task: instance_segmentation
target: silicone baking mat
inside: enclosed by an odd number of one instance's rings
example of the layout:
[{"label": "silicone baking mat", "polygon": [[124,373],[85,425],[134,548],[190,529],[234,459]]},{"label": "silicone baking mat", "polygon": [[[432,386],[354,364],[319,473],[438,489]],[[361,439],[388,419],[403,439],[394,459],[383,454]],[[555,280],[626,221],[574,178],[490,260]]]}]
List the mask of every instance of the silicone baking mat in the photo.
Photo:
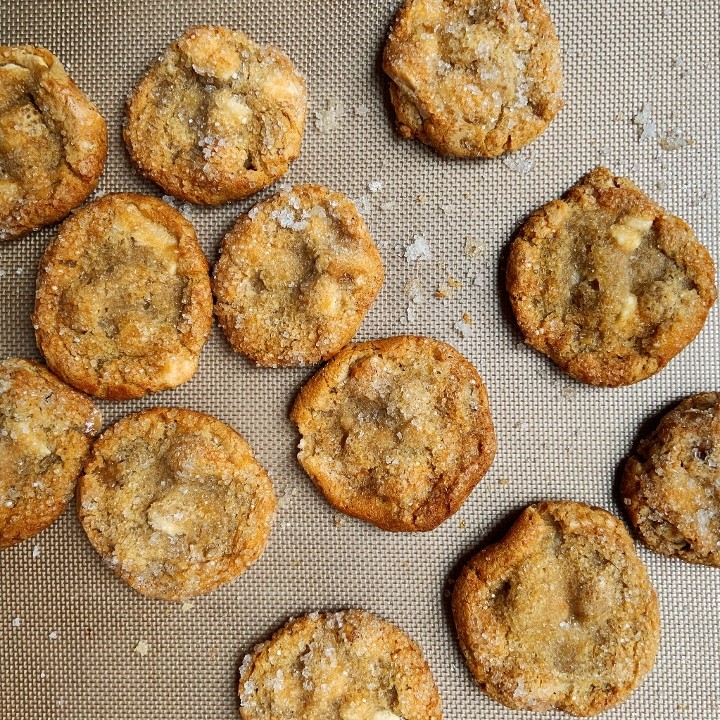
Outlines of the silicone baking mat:
[{"label": "silicone baking mat", "polygon": [[[160,405],[184,406],[213,414],[243,433],[272,477],[281,502],[269,544],[260,561],[236,582],[186,606],[145,599],[115,578],[88,543],[72,508],[49,530],[0,554],[0,719],[61,718],[228,719],[237,717],[236,673],[242,655],[291,616],[322,608],[366,607],[402,627],[421,644],[439,685],[446,719],[529,718],[490,701],[476,688],[457,647],[448,606],[449,583],[463,558],[496,534],[522,506],[543,499],[574,499],[620,512],[613,491],[617,470],[640,432],[656,415],[689,393],[720,389],[720,324],[716,307],[700,337],[659,375],[627,389],[597,389],[573,382],[521,340],[503,291],[503,258],[513,231],[534,208],[560,194],[598,163],[630,177],[660,203],[689,222],[717,260],[720,256],[720,6],[716,0],[552,0],[549,5],[563,48],[567,106],[541,138],[515,156],[485,161],[445,160],[418,143],[399,140],[392,128],[379,54],[399,0],[185,0],[179,1],[1,0],[0,43],[44,45],[57,54],[109,123],[108,165],[97,192],[136,191],[162,196],[163,192],[134,173],[120,138],[124,100],[154,57],[191,24],[226,24],[284,48],[308,80],[310,109],[302,155],[288,173],[287,182],[320,182],[345,193],[358,204],[382,253],[387,275],[384,288],[357,335],[361,340],[412,332],[450,341],[476,364],[487,383],[499,440],[496,463],[456,516],[429,534],[391,534],[334,513],[295,462],[296,432],[286,417],[290,401],[313,369],[259,370],[231,350],[216,327],[204,350],[198,376],[181,388],[135,402],[101,404],[106,425],[135,409]],[[606,718],[720,718],[720,571],[664,558],[639,548],[662,604],[662,639],[656,665],[640,689]],[[0,356],[38,356],[30,321],[37,264],[54,228],[0,246]],[[212,263],[224,233],[253,200],[212,209],[184,206]],[[404,251],[418,234],[427,239],[433,258],[408,263]]]}]

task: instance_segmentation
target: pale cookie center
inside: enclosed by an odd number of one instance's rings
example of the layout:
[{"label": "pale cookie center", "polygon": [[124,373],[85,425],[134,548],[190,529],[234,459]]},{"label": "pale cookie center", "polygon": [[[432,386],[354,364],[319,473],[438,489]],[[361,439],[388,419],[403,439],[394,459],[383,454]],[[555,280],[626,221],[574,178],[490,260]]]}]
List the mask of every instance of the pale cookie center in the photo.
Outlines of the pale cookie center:
[{"label": "pale cookie center", "polygon": [[372,709],[366,706],[360,706],[354,705],[350,707],[340,708],[340,720],[404,720],[404,719],[388,710],[380,709]]}]

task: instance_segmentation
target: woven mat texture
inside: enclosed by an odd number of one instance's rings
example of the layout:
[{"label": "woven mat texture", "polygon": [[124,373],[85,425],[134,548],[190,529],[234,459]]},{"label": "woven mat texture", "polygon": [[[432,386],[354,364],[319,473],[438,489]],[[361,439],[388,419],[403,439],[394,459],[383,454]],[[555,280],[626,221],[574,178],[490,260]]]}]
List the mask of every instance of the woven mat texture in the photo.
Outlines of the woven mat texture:
[{"label": "woven mat texture", "polygon": [[[613,491],[618,468],[639,434],[659,413],[688,394],[720,388],[720,320],[716,307],[700,337],[659,375],[637,385],[617,390],[587,387],[568,378],[521,340],[502,288],[503,259],[514,230],[532,210],[562,193],[598,163],[630,177],[669,210],[687,220],[717,260],[720,256],[720,9],[717,0],[553,0],[548,3],[562,44],[567,106],[540,139],[511,160],[463,161],[444,159],[418,143],[400,140],[393,131],[379,58],[398,0],[126,0],[122,2],[79,0],[0,1],[0,43],[44,45],[56,53],[106,118],[110,137],[108,164],[97,193],[129,191],[164,194],[133,171],[120,137],[125,98],[160,51],[191,24],[224,24],[284,48],[308,79],[310,112],[302,153],[287,177],[288,182],[319,182],[341,191],[358,203],[380,248],[386,269],[386,284],[358,334],[359,340],[413,332],[451,342],[475,363],[488,385],[498,437],[498,454],[494,466],[457,515],[430,534],[391,534],[334,513],[295,462],[296,433],[286,416],[290,401],[313,369],[259,370],[231,351],[217,327],[205,347],[197,377],[179,389],[136,402],[101,403],[106,426],[135,409],[171,404],[208,412],[245,435],[272,477],[281,501],[269,545],[259,562],[236,582],[197,600],[192,609],[144,598],[115,578],[88,543],[72,508],[46,532],[0,554],[0,718],[4,720],[59,719],[228,720],[237,717],[236,674],[241,656],[291,616],[318,609],[368,608],[402,627],[421,644],[439,685],[446,719],[531,718],[493,703],[478,690],[460,655],[449,612],[448,590],[462,560],[501,530],[524,505],[547,498],[581,500],[620,513]],[[662,640],[656,665],[641,688],[606,718],[720,718],[720,571],[666,559],[639,548],[662,604]],[[49,228],[0,247],[0,356],[38,356],[30,322],[37,262],[55,229]],[[252,200],[211,209],[186,206],[211,263],[224,233]],[[657,139],[642,139],[633,118],[648,104],[660,138],[670,133],[693,141],[674,151],[663,150]],[[408,264],[403,251],[418,233],[428,238],[434,260]],[[331,105],[339,106],[337,128],[315,120]],[[434,292],[451,277],[463,284],[443,300]],[[420,282],[421,296],[411,304],[404,289],[413,278]],[[464,336],[457,325],[467,312],[474,322]],[[465,252],[468,236],[481,244],[477,256]],[[141,639],[150,645],[145,657],[133,652]],[[367,185],[382,182],[374,194]]]}]

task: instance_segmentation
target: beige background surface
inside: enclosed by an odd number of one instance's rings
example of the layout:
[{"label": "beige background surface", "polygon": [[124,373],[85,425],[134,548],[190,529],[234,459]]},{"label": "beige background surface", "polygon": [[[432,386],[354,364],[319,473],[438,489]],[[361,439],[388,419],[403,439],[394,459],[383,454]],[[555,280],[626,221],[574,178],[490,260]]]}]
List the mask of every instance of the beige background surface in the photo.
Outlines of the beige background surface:
[{"label": "beige background surface", "polygon": [[[211,412],[243,433],[268,469],[282,500],[267,551],[255,567],[233,584],[196,601],[192,610],[143,598],[117,579],[91,549],[72,510],[42,535],[0,554],[0,715],[1,719],[68,718],[227,719],[236,717],[235,682],[238,659],[291,615],[322,608],[365,607],[406,629],[424,648],[443,698],[446,719],[524,718],[486,699],[473,684],[455,642],[445,593],[457,564],[526,503],[560,497],[585,501],[619,512],[612,494],[616,471],[642,426],[684,395],[720,387],[718,308],[698,340],[660,375],[633,387],[616,390],[587,388],[563,376],[549,361],[524,345],[510,316],[500,280],[503,254],[514,229],[531,210],[564,191],[599,162],[629,176],[667,208],[688,220],[717,259],[720,255],[720,4],[715,0],[554,0],[549,3],[563,47],[567,106],[543,137],[520,155],[533,165],[524,173],[515,161],[451,161],[393,135],[378,54],[399,1],[324,0],[46,1],[0,1],[0,43],[45,45],[58,55],[108,120],[111,150],[99,191],[162,192],[133,173],[120,139],[124,98],[162,48],[192,23],[223,23],[284,47],[308,78],[311,115],[302,154],[286,179],[326,183],[358,201],[385,260],[388,280],[358,335],[362,339],[405,333],[427,334],[453,343],[476,364],[488,385],[500,446],[494,467],[456,516],[429,535],[392,535],[334,513],[294,462],[296,435],[286,416],[289,402],[311,370],[259,370],[231,352],[217,327],[204,350],[198,375],[184,387],[139,402],[102,404],[106,425],[135,408],[169,404]],[[661,601],[663,629],[657,665],[641,689],[607,718],[720,718],[720,571],[661,558],[641,549]],[[38,356],[30,322],[36,266],[53,228],[0,247],[0,356]],[[223,234],[251,201],[212,209],[187,208],[212,262]],[[642,140],[632,118],[649,102],[660,134],[675,130],[695,143],[671,153],[654,140]],[[402,254],[416,233],[429,239],[435,259],[408,265]],[[321,131],[312,118],[331,102],[341,106],[337,129]],[[435,299],[434,290],[451,276],[463,284],[449,299]],[[403,287],[416,277],[422,296],[411,308]],[[464,251],[468,235],[482,242],[482,255],[470,258]],[[466,311],[475,320],[467,338],[454,327]],[[147,657],[132,652],[141,639],[150,643]],[[367,188],[375,180],[384,184],[377,194]]]}]

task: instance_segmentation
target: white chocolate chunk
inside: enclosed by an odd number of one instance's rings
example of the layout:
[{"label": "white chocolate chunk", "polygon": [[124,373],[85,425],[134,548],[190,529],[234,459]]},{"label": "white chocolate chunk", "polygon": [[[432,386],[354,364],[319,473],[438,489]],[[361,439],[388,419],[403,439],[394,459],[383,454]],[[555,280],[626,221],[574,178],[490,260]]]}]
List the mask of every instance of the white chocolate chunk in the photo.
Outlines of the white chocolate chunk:
[{"label": "white chocolate chunk", "polygon": [[638,248],[642,239],[642,234],[636,230],[622,224],[615,224],[610,229],[610,235],[619,247],[625,252],[630,253]]},{"label": "white chocolate chunk", "polygon": [[624,298],[620,312],[617,319],[617,323],[620,325],[624,325],[634,318],[636,314],[638,305],[637,298],[634,294],[630,293]]}]

